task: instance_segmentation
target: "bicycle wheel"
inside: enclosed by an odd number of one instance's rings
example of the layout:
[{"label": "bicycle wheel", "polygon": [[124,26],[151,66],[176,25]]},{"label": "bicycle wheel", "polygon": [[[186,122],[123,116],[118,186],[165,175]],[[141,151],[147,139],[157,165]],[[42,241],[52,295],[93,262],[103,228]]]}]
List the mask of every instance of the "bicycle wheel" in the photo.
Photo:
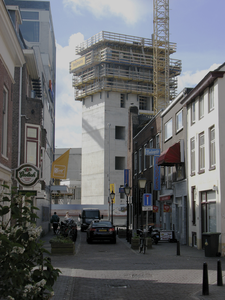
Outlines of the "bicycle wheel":
[{"label": "bicycle wheel", "polygon": [[143,254],[145,254],[146,250],[146,245],[144,243],[143,248]]},{"label": "bicycle wheel", "polygon": [[139,253],[143,252],[142,251],[142,245],[140,245],[139,248]]}]

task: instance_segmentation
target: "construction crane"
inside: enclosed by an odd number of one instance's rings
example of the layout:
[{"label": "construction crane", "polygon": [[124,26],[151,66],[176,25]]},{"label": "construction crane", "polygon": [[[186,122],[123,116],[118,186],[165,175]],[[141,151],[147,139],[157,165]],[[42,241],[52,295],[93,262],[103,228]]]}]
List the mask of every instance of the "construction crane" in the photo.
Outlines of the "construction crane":
[{"label": "construction crane", "polygon": [[153,26],[154,30],[153,39],[153,75],[154,97],[154,112],[155,114],[162,109],[163,109],[169,104],[170,98],[170,55],[169,30],[169,0],[153,0]]}]

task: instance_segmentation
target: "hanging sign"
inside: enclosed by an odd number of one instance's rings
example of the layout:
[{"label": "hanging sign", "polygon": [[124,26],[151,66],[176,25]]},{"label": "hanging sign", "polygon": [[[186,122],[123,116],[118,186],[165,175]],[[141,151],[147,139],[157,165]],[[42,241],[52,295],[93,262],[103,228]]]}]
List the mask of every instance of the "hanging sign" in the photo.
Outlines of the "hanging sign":
[{"label": "hanging sign", "polygon": [[35,165],[26,163],[28,164],[24,164],[20,165],[20,167],[15,170],[15,177],[19,184],[25,187],[30,187],[35,185],[39,180],[40,171],[39,170]]},{"label": "hanging sign", "polygon": [[163,212],[169,213],[170,211],[171,213],[171,209],[170,205],[168,205],[164,204],[163,208]]},{"label": "hanging sign", "polygon": [[153,213],[157,213],[158,211],[158,206],[153,205]]}]

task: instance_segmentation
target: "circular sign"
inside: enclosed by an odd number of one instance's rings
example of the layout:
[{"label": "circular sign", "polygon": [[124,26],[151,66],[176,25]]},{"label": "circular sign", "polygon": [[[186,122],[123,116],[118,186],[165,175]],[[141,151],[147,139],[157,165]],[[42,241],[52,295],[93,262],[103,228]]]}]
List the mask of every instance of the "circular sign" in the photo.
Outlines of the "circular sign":
[{"label": "circular sign", "polygon": [[20,167],[16,169],[15,174],[16,179],[21,185],[26,187],[30,187],[34,185],[38,182],[39,178],[39,170],[35,165],[26,163],[28,164],[24,164],[20,165]]}]

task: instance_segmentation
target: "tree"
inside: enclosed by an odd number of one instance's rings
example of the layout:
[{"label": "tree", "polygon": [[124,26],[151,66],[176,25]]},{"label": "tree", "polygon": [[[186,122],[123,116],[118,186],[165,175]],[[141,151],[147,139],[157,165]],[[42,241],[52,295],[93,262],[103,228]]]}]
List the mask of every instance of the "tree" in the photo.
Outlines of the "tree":
[{"label": "tree", "polygon": [[[36,226],[35,219],[38,218],[35,212],[38,208],[34,207],[28,194],[21,196],[14,192],[2,192],[0,195],[0,291],[1,299],[20,300],[27,299],[25,300],[49,299],[53,294],[53,286],[61,270],[54,268],[46,254],[51,254],[43,248],[43,241],[39,240],[42,232],[42,228]],[[3,186],[4,190],[8,190],[8,186]]]}]

